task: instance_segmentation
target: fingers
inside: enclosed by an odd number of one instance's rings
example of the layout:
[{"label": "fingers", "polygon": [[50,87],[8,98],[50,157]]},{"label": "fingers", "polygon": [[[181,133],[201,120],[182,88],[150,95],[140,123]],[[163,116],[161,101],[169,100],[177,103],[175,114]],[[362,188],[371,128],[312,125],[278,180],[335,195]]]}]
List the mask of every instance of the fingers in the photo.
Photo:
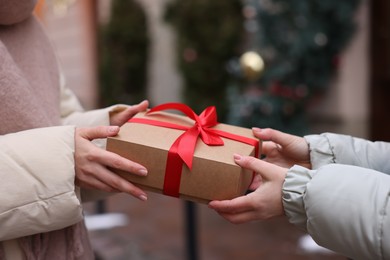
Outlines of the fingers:
[{"label": "fingers", "polygon": [[77,184],[80,184],[81,187],[89,188],[93,188],[101,190],[108,192],[124,192],[129,194],[143,201],[147,201],[147,197],[146,193],[126,180],[116,174],[112,172],[108,169],[99,165],[92,171],[84,171],[83,174],[78,176]]},{"label": "fingers", "polygon": [[254,191],[246,195],[231,200],[217,201],[212,201],[209,203],[209,207],[215,210],[223,217],[229,221],[236,224],[244,223],[259,220],[263,220],[278,216],[283,215],[282,194],[282,188],[284,180],[287,174],[287,169],[264,161],[251,156],[242,156],[238,154],[234,154],[234,161],[240,166],[255,172],[257,175],[258,180],[252,182]]},{"label": "fingers", "polygon": [[234,159],[237,164],[242,167],[248,169],[257,173],[260,174],[263,179],[268,180],[284,178],[287,171],[288,170],[278,166],[264,161],[251,156],[243,156],[236,154],[234,154]]},{"label": "fingers", "polygon": [[124,171],[133,173],[140,176],[146,176],[147,174],[147,169],[143,166],[137,163],[120,156],[120,155],[105,150],[99,149],[97,149],[94,153],[93,155],[90,155],[92,160],[100,163],[108,167],[113,168]]},{"label": "fingers", "polygon": [[215,201],[211,201],[208,206],[213,209],[217,210],[220,213],[236,214],[238,213],[247,211],[251,209],[251,206],[248,200],[247,196],[250,196],[248,195],[239,197],[236,198],[231,200]]},{"label": "fingers", "polygon": [[147,109],[149,106],[149,101],[147,100],[145,100],[136,105],[137,107],[138,105],[138,109],[142,111]]},{"label": "fingers", "polygon": [[93,188],[109,192],[114,192],[116,191],[128,193],[142,200],[146,200],[146,194],[140,189],[110,170],[112,168],[113,168],[136,174],[140,176],[147,176],[147,171],[145,167],[139,164],[120,156],[120,155],[107,151],[96,146],[90,141],[97,138],[103,138],[112,135],[116,135],[120,128],[116,126],[99,126],[101,127],[81,128],[76,128],[75,141],[75,159],[76,185],[87,188]]},{"label": "fingers", "polygon": [[246,223],[259,220],[255,212],[251,211],[242,212],[237,214],[233,214],[220,212],[217,211],[218,214],[230,222],[234,224],[239,224]]},{"label": "fingers", "polygon": [[252,128],[254,135],[258,138],[267,141],[273,141],[273,142],[282,146],[286,146],[290,144],[295,138],[296,136],[281,132],[281,131],[276,130],[269,128],[262,129],[254,127],[255,128]]},{"label": "fingers", "polygon": [[[147,176],[147,169],[143,166],[139,164],[122,157],[117,154],[92,146],[89,146],[89,144],[84,144],[90,147],[94,151],[90,151],[88,156],[90,161],[95,161],[112,168],[134,173],[141,176]],[[100,138],[105,138],[109,136],[113,136],[117,134],[119,130],[119,126],[98,126],[100,127],[82,128],[77,128],[76,130],[79,137],[89,140]]]},{"label": "fingers", "polygon": [[212,201],[208,204],[209,208],[214,209],[217,213],[230,222],[236,224],[246,223],[252,221],[258,220],[258,219],[251,194],[245,196],[239,197],[232,200],[216,201]]},{"label": "fingers", "polygon": [[251,190],[255,190],[260,186],[262,182],[262,178],[260,174],[255,174],[255,175],[248,189]]},{"label": "fingers", "polygon": [[105,138],[117,135],[119,131],[120,128],[117,126],[96,126],[98,127],[93,127],[77,128],[76,130],[78,135],[83,138],[90,140],[98,139],[101,138]]},{"label": "fingers", "polygon": [[279,151],[282,150],[280,145],[277,144],[271,141],[267,141],[262,143],[262,150],[261,148],[262,154],[266,155],[266,156],[271,154],[275,152],[275,150]]},{"label": "fingers", "polygon": [[95,178],[91,172],[91,175],[84,171],[82,174],[78,174],[76,179],[75,180],[75,184],[80,187],[82,188],[93,189],[101,190],[107,192],[120,192],[120,191],[114,188],[114,187],[103,182],[97,178]]},{"label": "fingers", "polygon": [[127,109],[127,114],[128,118],[130,118],[134,116],[136,114],[147,109],[149,105],[149,102],[146,100],[143,101],[135,105],[131,106]]},{"label": "fingers", "polygon": [[259,220],[257,217],[255,212],[253,211],[247,211],[236,213],[231,213],[219,211],[216,209],[214,209],[218,214],[230,222],[234,224],[239,224],[246,223]]},{"label": "fingers", "polygon": [[117,109],[113,111],[110,112],[110,125],[114,125],[121,126],[125,123],[131,118],[138,113],[147,109],[149,105],[149,103],[146,99],[138,104],[131,106],[121,107],[117,107]]}]

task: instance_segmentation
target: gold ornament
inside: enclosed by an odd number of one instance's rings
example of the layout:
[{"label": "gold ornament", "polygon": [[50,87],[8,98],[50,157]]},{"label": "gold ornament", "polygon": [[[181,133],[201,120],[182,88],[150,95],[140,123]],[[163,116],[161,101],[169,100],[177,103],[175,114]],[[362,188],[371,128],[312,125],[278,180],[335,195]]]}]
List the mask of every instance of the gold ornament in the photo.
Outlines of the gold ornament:
[{"label": "gold ornament", "polygon": [[259,79],[263,72],[265,67],[264,62],[261,56],[257,53],[253,51],[251,51],[244,53],[240,58],[240,66],[243,73],[246,79],[252,81]]}]

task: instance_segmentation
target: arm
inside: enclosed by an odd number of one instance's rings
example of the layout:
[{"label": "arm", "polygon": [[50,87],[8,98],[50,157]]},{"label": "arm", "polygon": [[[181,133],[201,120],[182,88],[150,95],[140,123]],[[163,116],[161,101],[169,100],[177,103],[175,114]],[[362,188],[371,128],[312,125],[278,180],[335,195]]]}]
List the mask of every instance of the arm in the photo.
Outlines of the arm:
[{"label": "arm", "polygon": [[106,138],[117,134],[119,127],[115,126],[104,126],[89,128],[76,128],[73,126],[61,126],[57,127],[39,128],[0,136],[0,179],[0,189],[2,193],[0,197],[0,222],[2,226],[0,234],[0,241],[17,237],[59,229],[76,223],[82,219],[82,211],[80,203],[79,187],[110,192],[125,192],[142,200],[146,200],[146,194],[141,190],[112,172],[109,168],[115,168],[143,176],[146,174],[146,169],[140,165],[98,147],[91,142],[94,138]]},{"label": "arm", "polygon": [[390,160],[388,159],[390,152],[390,143],[382,142],[374,142],[350,136],[330,133],[326,133],[319,135],[313,135],[305,136],[305,140],[309,144],[310,154],[313,170],[327,164],[332,163],[345,164],[358,166],[375,170],[385,173],[390,174]]},{"label": "arm", "polygon": [[86,111],[81,106],[78,99],[72,91],[64,86],[64,80],[61,76],[61,98],[60,107],[62,124],[65,125],[88,126],[110,125],[114,125],[121,126],[137,113],[140,111],[143,111],[147,109],[149,104],[148,101],[143,101],[137,104],[133,105],[125,105],[119,104],[104,108]]},{"label": "arm", "polygon": [[[76,148],[80,146],[81,153],[76,154],[76,163],[79,167],[76,170],[76,182],[78,186],[82,187],[81,193],[82,201],[91,201],[105,198],[111,194],[106,192],[116,192],[121,191],[126,192],[142,200],[146,200],[146,194],[141,190],[122,178],[98,164],[102,164],[114,168],[122,167],[126,171],[138,174],[142,176],[146,175],[146,169],[140,165],[106,151],[105,150],[106,140],[105,136],[98,133],[92,129],[76,129]],[[61,106],[60,108],[63,125],[72,124],[79,126],[106,126],[110,125],[119,126],[123,125],[127,120],[139,112],[147,109],[148,105],[147,100],[133,106],[125,105],[116,105],[106,108],[88,111],[84,111],[77,98],[71,90],[64,87],[64,81],[61,77]],[[117,134],[118,130],[117,128],[111,135]],[[116,185],[111,184],[115,179]],[[98,150],[96,146],[103,148]],[[93,146],[89,141],[93,142]]]},{"label": "arm", "polygon": [[[0,234],[0,241],[28,235],[62,228],[78,222],[82,219],[82,210],[78,196],[78,190],[74,187],[74,126],[67,127],[53,127],[22,131],[16,133],[0,135],[0,221],[1,225]],[[10,88],[20,89],[21,93],[30,96],[28,83],[23,74],[15,63],[0,39],[0,85],[2,91],[6,91]],[[1,118],[3,123],[12,122],[12,117],[24,118],[16,113],[24,113],[27,110],[9,110],[3,103]],[[27,121],[13,128],[7,128],[7,125],[2,125],[1,132],[6,133],[28,128],[32,126],[27,117]],[[41,109],[35,100],[25,105],[29,108]],[[14,101],[18,102],[18,97],[10,95]],[[18,103],[14,104],[17,108]]]},{"label": "arm", "polygon": [[74,127],[54,127],[31,130],[0,136],[0,162],[0,188],[1,192],[0,201],[0,221],[1,225],[0,240],[4,240],[62,228],[76,223],[82,219],[82,210],[78,196],[78,191],[74,184]]},{"label": "arm", "polygon": [[390,176],[373,170],[354,166],[335,164],[327,165],[315,170],[309,170],[298,165],[288,169],[251,157],[235,155],[235,160],[238,165],[257,172],[261,177],[262,181],[252,193],[232,200],[210,202],[209,206],[214,209],[222,216],[233,223],[244,223],[252,221],[264,220],[275,217],[287,215],[289,221],[307,231],[318,244],[345,255],[354,259],[388,259],[390,255],[390,195]]},{"label": "arm", "polygon": [[109,114],[110,110],[114,109],[114,107],[100,109],[88,111],[84,111],[78,99],[75,95],[70,89],[65,87],[65,81],[63,75],[61,75],[60,80],[61,91],[60,94],[60,108],[62,124],[65,125],[88,126],[110,125],[110,121]]},{"label": "arm", "polygon": [[373,170],[354,166],[334,164],[330,164],[311,171],[299,166],[295,166],[288,171],[283,188],[283,204],[285,213],[288,217],[290,222],[306,230],[318,244],[354,259],[388,259],[390,255],[390,176]]}]

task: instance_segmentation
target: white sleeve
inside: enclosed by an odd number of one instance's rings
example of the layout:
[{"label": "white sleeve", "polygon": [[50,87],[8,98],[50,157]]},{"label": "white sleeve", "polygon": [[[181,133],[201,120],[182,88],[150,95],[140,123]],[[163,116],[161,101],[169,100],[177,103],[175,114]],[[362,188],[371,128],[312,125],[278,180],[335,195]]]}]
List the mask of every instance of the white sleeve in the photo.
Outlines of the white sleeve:
[{"label": "white sleeve", "polygon": [[0,241],[49,231],[66,227],[76,223],[82,220],[82,209],[79,197],[79,192],[74,183],[74,126],[56,127],[41,128],[0,136],[0,162],[0,188],[1,192],[0,201],[0,220],[1,226]]},{"label": "white sleeve", "polygon": [[314,135],[304,136],[309,145],[312,164],[314,169],[330,163],[334,163],[352,165],[358,166],[375,170],[385,173],[390,174],[390,162],[389,158],[390,152],[390,143],[386,142],[373,142],[363,139],[345,135],[330,133],[326,133],[319,135]]},{"label": "white sleeve", "polygon": [[312,171],[299,166],[294,166],[289,170],[283,188],[283,203],[286,214],[290,222],[306,230],[318,244],[349,257],[353,259],[390,259],[390,176],[380,172],[365,168],[347,165],[335,164],[329,164]]},{"label": "white sleeve", "polygon": [[88,126],[109,125],[109,112],[114,108],[110,107],[96,110],[84,111],[78,99],[74,93],[70,89],[65,87],[64,81],[61,76],[60,108],[62,123],[64,125]]}]

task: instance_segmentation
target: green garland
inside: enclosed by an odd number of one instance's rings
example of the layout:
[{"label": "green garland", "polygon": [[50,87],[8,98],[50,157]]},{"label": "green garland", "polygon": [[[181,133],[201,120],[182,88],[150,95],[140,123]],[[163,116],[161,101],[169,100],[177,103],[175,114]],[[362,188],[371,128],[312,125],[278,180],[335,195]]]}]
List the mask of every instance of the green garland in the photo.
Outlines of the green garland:
[{"label": "green garland", "polygon": [[130,104],[141,101],[146,98],[146,80],[149,42],[146,18],[144,11],[137,1],[123,0],[114,0],[112,4],[111,19],[108,24],[99,28],[99,78],[101,102],[101,106],[106,106],[119,103]]}]

